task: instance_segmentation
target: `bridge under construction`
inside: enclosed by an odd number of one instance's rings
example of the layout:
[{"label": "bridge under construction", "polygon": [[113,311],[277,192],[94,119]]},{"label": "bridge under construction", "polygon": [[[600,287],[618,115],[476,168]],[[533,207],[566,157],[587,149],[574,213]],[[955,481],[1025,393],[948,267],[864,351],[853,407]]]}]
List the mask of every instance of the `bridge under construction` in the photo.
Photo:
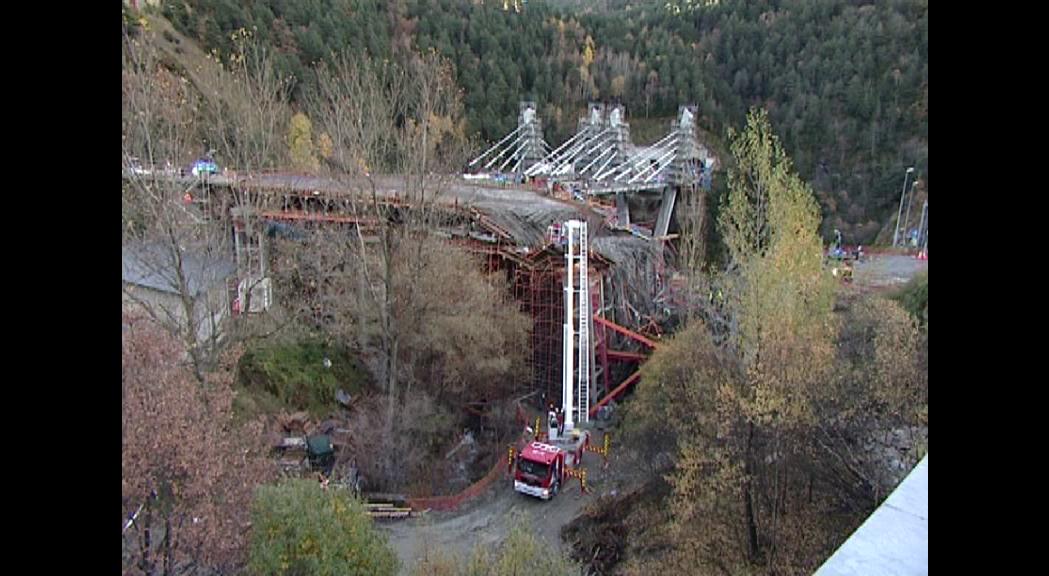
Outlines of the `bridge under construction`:
[{"label": "bridge under construction", "polygon": [[[695,107],[681,106],[666,135],[646,147],[633,144],[622,106],[590,105],[575,134],[555,148],[546,143],[534,102],[521,102],[518,127],[470,161],[462,178],[435,175],[429,185],[441,191],[425,209],[438,214],[436,236],[482,256],[485,268],[508,278],[517,306],[532,317],[530,387],[553,399],[571,387],[576,400],[574,420],[583,423],[639,380],[638,366],[657,344],[660,329],[682,298],[667,262],[673,258],[671,226],[678,195],[702,195],[717,161],[696,137]],[[244,286],[273,287],[265,256],[266,228],[278,224],[307,230],[316,226],[349,226],[368,235],[384,220],[400,223],[408,212],[421,208],[405,193],[407,178],[395,175],[332,179],[299,173],[228,173],[189,178],[173,174],[150,174],[148,178],[169,180],[185,188],[186,203],[197,204],[204,213],[225,213],[233,227],[238,275],[232,293],[235,305],[244,299]],[[253,215],[237,208],[231,198],[246,191],[261,199],[252,206]],[[361,209],[360,191],[370,189],[383,210]],[[125,171],[124,179],[143,178],[141,174]],[[259,302],[274,301],[269,292]]]},{"label": "bridge under construction", "polygon": [[[709,188],[715,159],[708,149],[697,139],[694,106],[681,106],[677,118],[671,123],[667,134],[650,145],[638,146],[633,143],[623,107],[591,103],[585,116],[579,119],[577,132],[554,149],[544,140],[542,124],[533,102],[521,102],[517,127],[467,164],[465,177],[474,180],[520,183],[534,182],[567,192],[575,200],[614,196],[615,214],[610,226],[633,231],[648,237],[663,238],[667,235],[679,191]],[[651,195],[660,198],[658,216],[651,231],[631,227],[629,202],[632,195]]]}]

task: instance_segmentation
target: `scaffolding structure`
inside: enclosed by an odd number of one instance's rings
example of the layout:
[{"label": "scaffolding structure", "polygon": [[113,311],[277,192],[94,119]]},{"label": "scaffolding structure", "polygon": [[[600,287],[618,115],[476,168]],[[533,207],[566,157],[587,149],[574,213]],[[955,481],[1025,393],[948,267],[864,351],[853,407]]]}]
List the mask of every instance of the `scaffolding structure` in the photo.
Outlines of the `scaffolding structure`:
[{"label": "scaffolding structure", "polygon": [[546,398],[554,398],[555,385],[559,385],[562,368],[562,326],[564,310],[564,300],[562,296],[563,266],[545,250],[539,250],[530,255],[524,264],[516,267],[514,273],[514,296],[524,312],[530,315],[532,322],[530,333],[531,351],[529,362],[533,389],[542,391]]},{"label": "scaffolding structure", "polygon": [[[565,245],[556,240],[532,252],[523,261],[515,263],[512,273],[514,296],[520,308],[533,319],[530,332],[531,352],[529,359],[532,389],[542,392],[549,401],[563,400],[566,350],[565,343],[566,278],[567,274]],[[603,376],[607,388],[607,354],[601,354],[608,338],[602,327],[595,332],[594,316],[602,314],[606,264],[602,259],[590,257],[586,272],[586,300],[580,300],[580,273],[575,269],[573,299],[573,339],[578,341],[580,309],[579,302],[591,302],[589,309],[585,307],[587,339],[594,345],[583,345],[587,356],[580,364],[577,343],[572,347],[574,352],[572,390],[574,398],[585,398],[588,406],[597,391],[594,387]],[[583,410],[581,419],[572,414],[575,421],[586,421],[589,417],[589,410]],[[584,370],[578,370],[581,363]]]},{"label": "scaffolding structure", "polygon": [[256,312],[269,309],[272,299],[272,290],[267,263],[268,261],[264,230],[258,221],[253,207],[231,207],[234,250],[238,273],[237,300],[237,312]]}]

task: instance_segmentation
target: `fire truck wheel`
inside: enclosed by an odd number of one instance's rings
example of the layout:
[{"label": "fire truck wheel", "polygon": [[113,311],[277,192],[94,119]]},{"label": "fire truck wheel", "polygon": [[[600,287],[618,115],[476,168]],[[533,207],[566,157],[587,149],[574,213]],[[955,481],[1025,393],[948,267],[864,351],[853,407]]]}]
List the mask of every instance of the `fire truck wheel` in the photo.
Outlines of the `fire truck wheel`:
[{"label": "fire truck wheel", "polygon": [[560,481],[559,479],[555,479],[552,485],[551,490],[551,498],[556,495],[558,494],[560,486]]}]

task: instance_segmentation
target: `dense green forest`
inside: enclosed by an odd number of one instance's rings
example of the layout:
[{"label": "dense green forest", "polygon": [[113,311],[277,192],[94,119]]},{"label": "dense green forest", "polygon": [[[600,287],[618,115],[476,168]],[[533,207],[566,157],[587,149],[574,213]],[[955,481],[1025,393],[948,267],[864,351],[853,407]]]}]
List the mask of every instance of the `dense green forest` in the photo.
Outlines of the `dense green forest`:
[{"label": "dense green forest", "polygon": [[238,28],[254,29],[262,42],[276,49],[280,70],[294,78],[296,96],[314,84],[312,66],[347,48],[377,58],[402,58],[412,50],[435,50],[455,64],[457,81],[463,92],[469,130],[485,140],[495,140],[515,127],[518,100],[535,99],[546,124],[548,142],[555,144],[570,136],[588,99],[623,102],[630,118],[668,118],[684,103],[698,104],[704,130],[722,140],[728,127],[741,126],[749,106],[764,106],[801,176],[812,183],[824,212],[824,232],[840,227],[848,241],[869,242],[891,218],[906,166],[916,165],[927,192],[928,178],[928,0],[843,0],[673,1],[527,2],[506,11],[501,0],[167,0],[161,10],[178,29],[220,55],[231,54],[231,33]]}]

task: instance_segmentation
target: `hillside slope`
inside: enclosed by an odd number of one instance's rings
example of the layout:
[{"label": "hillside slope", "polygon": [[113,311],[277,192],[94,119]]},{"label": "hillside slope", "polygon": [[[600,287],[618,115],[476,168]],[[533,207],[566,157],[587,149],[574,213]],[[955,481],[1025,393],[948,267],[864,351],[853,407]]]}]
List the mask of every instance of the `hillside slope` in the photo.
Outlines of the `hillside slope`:
[{"label": "hillside slope", "polygon": [[551,144],[569,137],[587,100],[610,100],[625,103],[629,119],[673,117],[679,104],[697,103],[703,128],[723,139],[729,127],[740,126],[749,106],[764,106],[802,176],[813,184],[825,215],[824,232],[840,228],[849,242],[869,243],[893,216],[905,166],[916,165],[926,188],[928,175],[928,1],[893,0],[882,2],[774,0],[704,2],[680,0],[668,2],[616,0],[595,3],[530,1],[519,11],[503,9],[504,2],[444,0],[307,0],[291,3],[275,0],[257,0],[241,4],[225,0],[188,0],[163,3],[162,11],[180,32],[199,41],[207,52],[230,53],[230,33],[239,28],[254,29],[261,41],[276,50],[280,69],[296,79],[296,93],[311,89],[314,65],[342,49],[381,58],[401,58],[410,50],[436,50],[455,64],[471,131],[491,141],[514,129],[519,99],[537,100]]}]

